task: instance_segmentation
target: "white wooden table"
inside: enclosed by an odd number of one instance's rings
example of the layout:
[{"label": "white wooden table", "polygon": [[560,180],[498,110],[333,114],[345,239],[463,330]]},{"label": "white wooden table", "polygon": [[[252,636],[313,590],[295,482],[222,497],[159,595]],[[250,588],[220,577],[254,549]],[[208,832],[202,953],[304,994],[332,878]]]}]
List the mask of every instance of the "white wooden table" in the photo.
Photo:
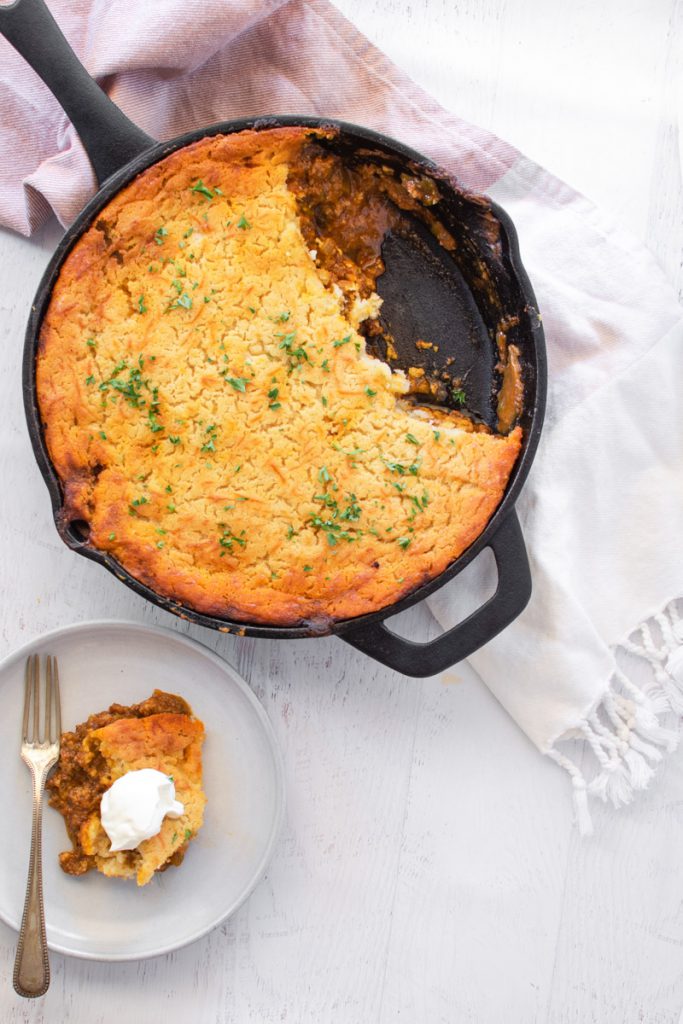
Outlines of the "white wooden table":
[{"label": "white wooden table", "polygon": [[[12,993],[11,978],[16,936],[0,925],[0,1020],[79,1024],[220,1022],[224,1024],[388,1024],[532,1024],[679,1024],[683,1002],[683,750],[669,759],[651,791],[617,814],[598,806],[595,837],[582,842],[571,824],[569,783],[562,772],[539,756],[465,664],[427,682],[398,677],[333,639],[282,643],[225,637],[194,627],[189,632],[233,661],[261,698],[275,726],[285,757],[289,803],[285,829],[265,880],[231,920],[204,939],[173,955],[130,965],[106,965],[52,957],[53,983],[46,997],[29,1004]],[[336,0],[342,11],[445,106],[501,135],[595,200],[649,244],[670,279],[681,289],[683,218],[676,79],[681,70],[683,5],[677,0],[379,0]],[[0,231],[3,432],[0,441],[1,654],[54,626],[93,617],[131,618],[186,627],[148,605],[96,566],[68,552],[55,535],[45,488],[30,452],[18,387],[23,329],[32,294],[60,232],[54,224],[30,242]],[[405,627],[420,639],[437,631],[425,608],[405,613]],[[11,827],[10,808],[3,809],[3,828]]]}]

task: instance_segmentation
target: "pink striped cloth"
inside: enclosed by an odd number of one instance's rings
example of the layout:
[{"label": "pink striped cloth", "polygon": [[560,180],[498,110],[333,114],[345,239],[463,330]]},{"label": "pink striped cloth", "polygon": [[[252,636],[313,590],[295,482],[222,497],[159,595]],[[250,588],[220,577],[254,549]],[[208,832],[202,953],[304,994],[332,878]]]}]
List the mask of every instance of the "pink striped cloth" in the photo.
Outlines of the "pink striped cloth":
[{"label": "pink striped cloth", "polygon": [[[477,672],[538,748],[567,770],[572,780],[576,813],[583,832],[591,830],[588,797],[591,793],[618,806],[647,785],[664,753],[675,745],[674,714],[683,715],[683,626],[677,602],[682,592],[683,416],[676,392],[661,382],[683,379],[683,323],[676,297],[645,248],[608,221],[581,196],[497,138],[447,112],[404,75],[325,0],[159,0],[154,5],[115,0],[50,0],[50,7],[85,66],[118,105],[152,137],[163,140],[192,129],[238,116],[291,113],[333,116],[386,132],[436,160],[470,189],[488,192],[508,209],[519,231],[523,258],[536,291],[546,330],[550,373],[549,404],[542,445],[518,506],[532,565],[535,592],[527,609],[509,628],[470,659]],[[53,212],[66,226],[97,187],[86,154],[57,102],[6,42],[0,38],[0,223],[28,236]],[[430,609],[446,629],[460,619],[466,602],[481,600],[487,588],[486,559],[478,559],[464,574],[430,598]],[[566,741],[579,738],[591,756],[573,758]]]}]

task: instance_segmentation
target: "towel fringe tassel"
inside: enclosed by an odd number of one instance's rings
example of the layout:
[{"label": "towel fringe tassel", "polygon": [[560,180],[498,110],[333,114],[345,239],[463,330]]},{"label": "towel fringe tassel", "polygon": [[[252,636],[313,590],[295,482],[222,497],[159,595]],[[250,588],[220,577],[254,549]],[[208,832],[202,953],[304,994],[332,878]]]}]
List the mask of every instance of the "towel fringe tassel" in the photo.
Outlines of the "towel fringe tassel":
[{"label": "towel fringe tassel", "polygon": [[[645,688],[638,687],[620,667],[616,669],[597,708],[575,727],[597,760],[597,772],[589,783],[579,767],[555,745],[546,753],[568,773],[572,781],[575,818],[581,835],[590,835],[593,831],[588,799],[589,795],[610,803],[617,808],[629,803],[636,792],[647,788],[664,753],[674,751],[678,741],[678,732],[661,724],[662,717],[672,712],[683,717],[683,621],[673,602],[642,625],[616,648],[646,661],[652,670],[653,679]],[[659,634],[656,639],[653,629],[656,624]]]}]

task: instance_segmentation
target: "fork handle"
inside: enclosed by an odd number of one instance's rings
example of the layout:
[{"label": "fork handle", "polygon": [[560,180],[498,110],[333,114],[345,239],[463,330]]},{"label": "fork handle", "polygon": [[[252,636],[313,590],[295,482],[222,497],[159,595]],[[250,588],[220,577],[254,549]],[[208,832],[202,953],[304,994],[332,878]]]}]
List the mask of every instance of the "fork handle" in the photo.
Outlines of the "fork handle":
[{"label": "fork handle", "polygon": [[13,976],[14,989],[19,995],[31,998],[43,995],[49,987],[50,973],[45,927],[42,879],[42,798],[47,772],[32,769],[31,773],[33,781],[33,803],[32,830],[27,887]]}]

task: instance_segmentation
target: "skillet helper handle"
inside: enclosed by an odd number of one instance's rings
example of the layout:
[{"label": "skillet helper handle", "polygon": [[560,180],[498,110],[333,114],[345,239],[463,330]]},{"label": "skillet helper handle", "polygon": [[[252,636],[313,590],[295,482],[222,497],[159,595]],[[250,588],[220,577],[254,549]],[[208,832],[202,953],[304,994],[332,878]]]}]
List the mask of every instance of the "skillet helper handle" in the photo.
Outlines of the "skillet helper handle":
[{"label": "skillet helper handle", "polygon": [[532,587],[528,557],[519,521],[514,508],[502,522],[488,544],[494,555],[498,576],[497,590],[488,601],[464,620],[431,642],[419,643],[398,636],[390,631],[383,622],[373,622],[348,629],[338,635],[341,639],[391,668],[406,675],[420,677],[435,675],[467,657],[498,634],[522,612],[530,599]]},{"label": "skillet helper handle", "polygon": [[100,185],[115,172],[140,153],[154,146],[156,142],[126,117],[90,76],[76,56],[43,0],[16,0],[11,6],[0,5],[0,32],[41,78],[61,105],[77,132],[91,161],[97,180]]}]

